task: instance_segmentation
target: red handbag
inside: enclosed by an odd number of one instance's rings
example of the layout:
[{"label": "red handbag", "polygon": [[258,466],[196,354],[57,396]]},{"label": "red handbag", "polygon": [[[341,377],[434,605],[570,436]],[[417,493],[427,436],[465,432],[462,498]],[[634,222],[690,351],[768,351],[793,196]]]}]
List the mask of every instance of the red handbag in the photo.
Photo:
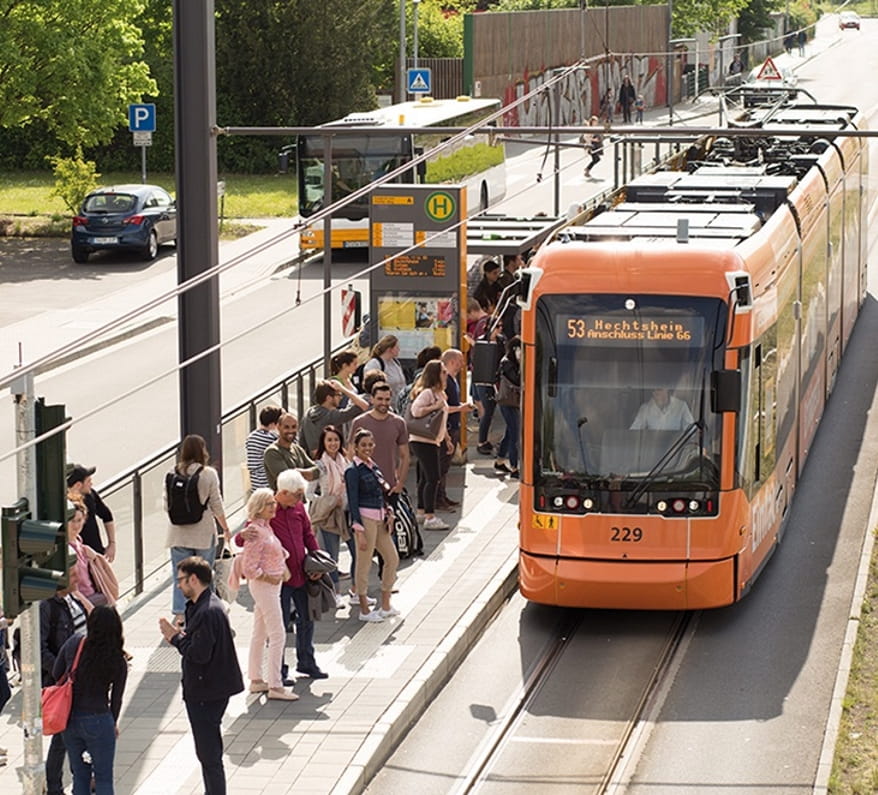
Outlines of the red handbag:
[{"label": "red handbag", "polygon": [[84,637],[80,642],[71,668],[67,671],[55,685],[44,687],[41,694],[42,732],[44,736],[48,736],[60,733],[66,729],[72,707],[74,676],[85,641]]}]

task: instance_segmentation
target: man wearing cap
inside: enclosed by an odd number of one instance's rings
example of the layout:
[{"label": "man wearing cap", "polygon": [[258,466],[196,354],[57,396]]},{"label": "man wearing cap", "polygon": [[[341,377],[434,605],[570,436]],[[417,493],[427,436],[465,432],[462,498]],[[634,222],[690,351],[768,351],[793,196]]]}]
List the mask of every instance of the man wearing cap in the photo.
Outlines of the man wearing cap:
[{"label": "man wearing cap", "polygon": [[[83,542],[97,552],[106,556],[107,560],[112,563],[115,557],[116,547],[116,535],[113,514],[92,485],[92,477],[96,470],[95,467],[86,467],[80,464],[68,465],[67,474],[68,497],[84,501],[87,511],[87,515],[80,536]],[[97,521],[98,517],[102,520],[107,538],[106,548],[103,543]]]}]

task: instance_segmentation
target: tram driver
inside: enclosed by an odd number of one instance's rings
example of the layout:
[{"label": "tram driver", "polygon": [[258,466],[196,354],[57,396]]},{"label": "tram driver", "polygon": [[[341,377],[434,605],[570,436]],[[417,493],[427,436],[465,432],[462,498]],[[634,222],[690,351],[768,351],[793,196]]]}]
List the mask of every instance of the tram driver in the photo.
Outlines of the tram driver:
[{"label": "tram driver", "polygon": [[652,390],[651,398],[642,404],[630,427],[631,430],[681,431],[689,427],[694,423],[694,419],[686,402],[671,394],[671,390],[665,387],[658,387]]}]

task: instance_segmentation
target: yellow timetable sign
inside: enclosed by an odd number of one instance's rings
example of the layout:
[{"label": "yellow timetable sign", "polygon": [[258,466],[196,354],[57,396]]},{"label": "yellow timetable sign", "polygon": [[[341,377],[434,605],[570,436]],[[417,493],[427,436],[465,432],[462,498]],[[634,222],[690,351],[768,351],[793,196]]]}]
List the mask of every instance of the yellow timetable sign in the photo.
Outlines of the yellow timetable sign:
[{"label": "yellow timetable sign", "polygon": [[532,524],[535,529],[550,530],[558,530],[558,515],[551,515],[535,513],[532,516]]},{"label": "yellow timetable sign", "polygon": [[373,195],[372,200],[372,204],[377,205],[414,205],[414,196]]}]

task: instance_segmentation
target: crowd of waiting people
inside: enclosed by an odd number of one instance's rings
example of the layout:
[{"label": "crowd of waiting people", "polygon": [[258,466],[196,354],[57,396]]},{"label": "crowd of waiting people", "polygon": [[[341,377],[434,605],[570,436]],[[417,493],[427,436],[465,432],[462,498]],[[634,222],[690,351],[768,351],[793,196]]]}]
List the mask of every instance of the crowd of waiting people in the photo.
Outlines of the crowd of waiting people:
[{"label": "crowd of waiting people", "polygon": [[[486,285],[468,307],[466,341],[487,340],[503,348],[494,389],[487,384],[473,385],[471,401],[462,398],[460,378],[468,359],[459,349],[430,346],[418,353],[412,373],[400,364],[398,339],[388,335],[377,342],[363,367],[355,350],[344,351],[332,357],[330,377],[317,383],[311,407],[299,418],[277,406],[266,406],[259,412],[259,425],[245,440],[249,490],[244,527],[233,538],[218,479],[203,437],[189,434],[180,445],[174,471],[168,475],[164,504],[169,516],[167,538],[173,579],[170,620],[160,619],[159,632],[181,653],[184,699],[207,792],[225,792],[221,721],[230,697],[244,689],[272,700],[294,701],[295,676],[327,678],[314,656],[314,620],[326,609],[352,608],[351,614],[364,623],[380,623],[401,615],[392,602],[399,561],[392,517],[414,461],[416,472],[415,520],[423,530],[446,531],[450,526],[441,515],[458,511],[461,503],[448,495],[447,476],[461,438],[461,419],[477,408],[479,420],[479,453],[495,454],[487,434],[497,405],[507,425],[493,465],[496,473],[518,477],[518,402],[520,394],[520,338],[509,324],[489,321],[505,286],[521,263],[510,257],[504,269],[484,267]],[[62,794],[64,759],[69,759],[74,795],[112,793],[115,740],[128,669],[121,618],[114,607],[120,591],[112,566],[117,551],[114,516],[93,485],[94,467],[68,465],[68,541],[76,556],[65,587],[39,605],[42,685],[53,685],[76,666],[73,706],[67,729],[51,737],[46,762],[47,795]],[[245,682],[235,654],[227,606],[216,594],[219,576],[233,593],[245,579],[253,605],[253,622]],[[295,675],[285,660],[286,632],[292,621],[295,630]],[[238,549],[228,572],[217,565],[222,549]],[[379,594],[369,595],[370,573],[377,555]],[[350,555],[350,572],[339,571],[342,543]]]}]

